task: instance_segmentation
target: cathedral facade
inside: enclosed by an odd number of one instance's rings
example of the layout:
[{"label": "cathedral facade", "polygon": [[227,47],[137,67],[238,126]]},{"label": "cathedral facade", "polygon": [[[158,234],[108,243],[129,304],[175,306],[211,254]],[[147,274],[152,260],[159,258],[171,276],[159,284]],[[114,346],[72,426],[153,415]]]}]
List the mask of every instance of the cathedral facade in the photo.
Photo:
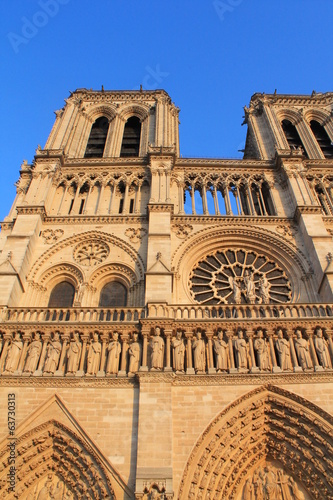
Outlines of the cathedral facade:
[{"label": "cathedral facade", "polygon": [[44,148],[38,147],[32,164],[22,162],[14,205],[2,224],[0,266],[0,498],[29,500],[60,499],[300,500],[333,499],[333,136],[333,94],[292,95],[254,94],[245,110],[247,136],[243,160],[182,158],[179,146],[179,110],[165,91],[95,91],[79,88],[66,99],[64,108],[56,112],[55,123]]}]

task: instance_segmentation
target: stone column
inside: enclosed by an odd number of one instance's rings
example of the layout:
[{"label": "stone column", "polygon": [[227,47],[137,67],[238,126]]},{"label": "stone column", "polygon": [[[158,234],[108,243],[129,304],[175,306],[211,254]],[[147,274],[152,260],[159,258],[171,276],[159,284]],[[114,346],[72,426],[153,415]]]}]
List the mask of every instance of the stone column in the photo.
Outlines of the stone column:
[{"label": "stone column", "polygon": [[187,341],[186,353],[186,357],[187,365],[186,374],[195,374],[195,371],[193,367],[192,358],[192,333],[187,333],[189,332],[185,333],[185,337]]},{"label": "stone column", "polygon": [[172,330],[170,329],[165,328],[164,331],[164,333],[166,341],[166,364],[164,370],[166,372],[170,372],[172,371],[171,362],[171,342]]},{"label": "stone column", "polygon": [[227,330],[226,333],[228,340],[229,351],[230,363],[229,373],[237,373],[238,371],[235,367],[235,363],[233,347],[233,332]]},{"label": "stone column", "polygon": [[118,373],[118,377],[123,377],[127,375],[126,367],[127,363],[126,364],[127,359],[128,341],[128,335],[127,333],[125,334],[121,334],[120,338],[122,343],[121,349],[121,358],[120,369]]},{"label": "stone column", "polygon": [[252,369],[251,367],[250,373],[254,373],[259,372],[259,368],[256,365],[256,361],[254,351],[253,342],[253,338],[254,334],[253,330],[250,330],[246,332],[246,335],[248,339],[249,344],[249,348],[250,356],[252,364]]},{"label": "stone column", "polygon": [[302,367],[299,366],[297,357],[294,344],[293,337],[293,333],[288,331],[287,330],[287,335],[289,340],[290,346],[291,355],[293,366],[293,368],[294,372],[298,372],[302,371]]},{"label": "stone column", "polygon": [[25,333],[23,336],[23,342],[24,340],[21,356],[19,362],[18,367],[14,374],[17,375],[21,375],[23,370],[25,358],[26,356],[28,344],[32,337],[31,333],[29,332],[30,333]]},{"label": "stone column", "polygon": [[305,331],[309,341],[309,347],[310,353],[314,368],[314,371],[323,371],[324,369],[320,364],[318,360],[317,354],[314,346],[313,337],[313,332],[310,328],[306,328]]},{"label": "stone column", "polygon": [[37,369],[33,374],[33,376],[41,376],[42,374],[42,370],[44,365],[46,354],[47,346],[49,341],[51,337],[50,333],[44,333],[46,334],[42,335],[42,349],[38,365]]},{"label": "stone column", "polygon": [[273,339],[273,332],[266,332],[266,335],[268,338],[270,350],[270,355],[272,362],[272,372],[274,373],[281,372],[281,368],[277,365],[277,361],[276,356]]},{"label": "stone column", "polygon": [[90,338],[89,334],[83,334],[82,336],[81,334],[82,346],[81,357],[79,365],[79,369],[75,374],[76,377],[80,377],[84,376],[84,365],[86,354],[87,349],[87,345],[88,341]]},{"label": "stone column", "polygon": [[212,346],[213,341],[212,340],[213,334],[214,333],[210,332],[207,334],[206,332],[206,336],[208,341],[208,357],[207,355],[208,361],[208,374],[215,374],[216,372],[216,368],[214,367],[213,348],[213,344]]},{"label": "stone column", "polygon": [[100,364],[100,368],[97,374],[97,377],[104,377],[105,375],[105,369],[106,351],[107,345],[109,341],[109,334],[104,334],[101,336],[102,344],[101,357]]},{"label": "stone column", "polygon": [[148,341],[148,331],[142,331],[143,344],[142,353],[142,363],[139,371],[148,371],[147,357]]},{"label": "stone column", "polygon": [[4,366],[4,364],[6,357],[10,340],[12,340],[12,335],[11,333],[7,333],[5,334],[4,335],[4,344],[3,349],[1,354],[0,363],[0,373],[2,373]]},{"label": "stone column", "polygon": [[64,362],[66,354],[67,348],[67,344],[71,336],[67,333],[64,334],[59,337],[62,341],[62,346],[58,368],[55,372],[53,376],[64,376],[65,372]]}]

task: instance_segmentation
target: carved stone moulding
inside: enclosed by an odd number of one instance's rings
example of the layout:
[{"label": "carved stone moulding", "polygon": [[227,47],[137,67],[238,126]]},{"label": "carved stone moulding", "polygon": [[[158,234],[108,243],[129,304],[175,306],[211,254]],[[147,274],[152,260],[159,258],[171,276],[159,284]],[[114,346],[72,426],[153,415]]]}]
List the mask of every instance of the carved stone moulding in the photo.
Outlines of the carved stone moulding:
[{"label": "carved stone moulding", "polygon": [[91,239],[83,243],[81,243],[74,248],[73,253],[73,259],[80,264],[86,266],[93,266],[102,263],[108,256],[110,252],[110,248],[105,242],[95,239]]},{"label": "carved stone moulding", "polygon": [[333,450],[333,421],[332,416],[300,397],[273,386],[259,387],[234,402],[216,417],[200,437],[192,452],[185,468],[178,496],[179,500],[213,498],[245,500],[279,498],[290,500],[327,499],[333,496],[333,465],[330,456]]}]

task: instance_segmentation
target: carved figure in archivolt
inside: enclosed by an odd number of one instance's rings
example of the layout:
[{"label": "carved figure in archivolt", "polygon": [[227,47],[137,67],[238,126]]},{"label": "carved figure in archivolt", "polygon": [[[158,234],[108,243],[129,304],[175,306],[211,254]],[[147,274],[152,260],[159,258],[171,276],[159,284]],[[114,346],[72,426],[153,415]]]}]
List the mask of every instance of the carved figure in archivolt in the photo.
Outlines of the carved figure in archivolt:
[{"label": "carved figure in archivolt", "polygon": [[59,334],[58,332],[54,332],[53,341],[48,344],[47,349],[47,355],[43,370],[44,374],[54,374],[58,366],[60,356],[61,352],[61,344]]},{"label": "carved figure in archivolt", "polygon": [[87,360],[87,375],[96,375],[99,369],[101,353],[101,344],[99,341],[99,337],[98,332],[94,332],[93,336],[93,340],[91,342],[89,346]]},{"label": "carved figure in archivolt", "polygon": [[141,358],[142,347],[140,342],[138,340],[138,335],[137,333],[133,333],[133,341],[130,345],[128,350],[129,356],[129,365],[128,372],[129,374],[133,374],[138,372],[140,368]]},{"label": "carved figure in archivolt", "polygon": [[258,368],[263,371],[266,371],[271,369],[271,364],[270,360],[268,347],[266,341],[263,337],[263,332],[262,330],[258,330],[257,335],[257,337],[254,342],[254,348],[256,352],[257,358]]},{"label": "carved figure in archivolt", "polygon": [[181,373],[185,372],[184,371],[184,363],[185,347],[184,342],[182,336],[182,332],[181,330],[177,330],[176,335],[176,337],[172,339],[173,357],[173,368],[176,372]]},{"label": "carved figure in archivolt", "polygon": [[278,331],[278,337],[275,342],[275,345],[278,356],[279,364],[282,371],[285,371],[292,370],[292,366],[290,352],[290,345],[288,340],[283,337],[283,332],[280,328]]},{"label": "carved figure in archivolt", "polygon": [[302,333],[299,329],[296,332],[295,346],[298,358],[299,363],[303,369],[304,370],[310,369],[313,367],[309,349],[309,342],[305,339],[302,337]]},{"label": "carved figure in archivolt", "polygon": [[259,278],[259,289],[260,303],[268,304],[270,301],[270,295],[269,293],[271,286],[265,274]]},{"label": "carved figure in archivolt", "polygon": [[228,345],[223,339],[223,333],[222,329],[218,329],[217,339],[214,340],[214,349],[216,361],[216,369],[218,373],[227,371],[228,367]]},{"label": "carved figure in archivolt", "polygon": [[323,333],[321,328],[317,328],[316,330],[316,334],[314,338],[314,344],[317,354],[320,365],[325,369],[326,368],[331,368],[332,366],[329,353],[328,348],[326,341],[323,337]]},{"label": "carved figure in archivolt", "polygon": [[199,330],[196,334],[196,339],[194,339],[192,344],[193,350],[193,356],[195,372],[198,373],[205,373],[205,343],[203,339],[200,331]]},{"label": "carved figure in archivolt", "polygon": [[237,368],[241,370],[243,369],[247,369],[248,367],[247,348],[247,344],[244,338],[243,337],[243,333],[240,329],[240,331],[238,331],[238,336],[235,341],[234,343],[236,358],[236,362]]},{"label": "carved figure in archivolt", "polygon": [[119,361],[121,350],[121,345],[119,341],[118,340],[118,333],[114,332],[111,340],[108,346],[108,357],[107,361],[106,374],[109,375],[115,375],[118,373],[119,369]]},{"label": "carved figure in archivolt", "polygon": [[23,346],[23,341],[22,343],[21,337],[19,333],[15,333],[14,339],[12,340],[8,350],[7,358],[6,361],[4,374],[11,374],[17,369],[21,354]]},{"label": "carved figure in archivolt", "polygon": [[77,372],[79,364],[82,347],[78,332],[75,332],[70,342],[67,353],[67,374],[74,374]]},{"label": "carved figure in archivolt", "polygon": [[151,370],[163,370],[164,350],[164,340],[160,335],[161,331],[159,327],[155,327],[154,335],[150,338],[151,356]]},{"label": "carved figure in archivolt", "polygon": [[34,340],[32,341],[31,342],[28,348],[27,357],[25,364],[24,371],[24,373],[30,374],[34,372],[36,370],[42,348],[42,343],[40,339],[40,333],[36,332],[34,336]]}]

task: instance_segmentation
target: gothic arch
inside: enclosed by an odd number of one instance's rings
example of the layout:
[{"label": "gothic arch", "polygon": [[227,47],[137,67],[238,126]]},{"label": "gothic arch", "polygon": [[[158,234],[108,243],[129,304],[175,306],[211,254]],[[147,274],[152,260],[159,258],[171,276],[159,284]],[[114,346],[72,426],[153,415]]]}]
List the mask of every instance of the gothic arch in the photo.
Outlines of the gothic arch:
[{"label": "gothic arch", "polygon": [[302,117],[298,111],[299,110],[295,110],[288,108],[282,108],[284,109],[277,110],[276,113],[277,117],[281,123],[284,120],[289,120],[295,127],[298,123],[302,118]]},{"label": "gothic arch", "polygon": [[110,120],[108,121],[111,121],[115,118],[116,114],[116,110],[115,106],[111,106],[99,105],[97,106],[93,106],[89,108],[85,111],[86,114],[92,122],[93,124],[96,119],[97,119],[102,116],[104,116]]},{"label": "gothic arch", "polygon": [[121,106],[120,105],[118,115],[125,123],[128,118],[135,116],[141,120],[142,123],[149,115],[150,110],[149,106],[142,104],[138,105],[130,104],[125,104]]},{"label": "gothic arch", "polygon": [[214,419],[202,434],[193,449],[183,472],[178,498],[182,500],[205,498],[226,498],[232,500],[240,497],[246,478],[253,474],[259,465],[275,461],[296,481],[311,499],[332,498],[333,492],[333,463],[331,458],[333,449],[333,418],[323,410],[301,397],[271,385],[267,385],[253,390],[231,404]]},{"label": "gothic arch", "polygon": [[[16,444],[17,456],[15,465],[18,472],[15,494],[9,493],[6,498],[10,499],[20,497],[29,498],[29,493],[38,493],[48,482],[53,484],[53,488],[57,487],[63,491],[69,491],[77,498],[105,499],[116,498],[111,481],[102,461],[95,451],[90,447],[74,432],[61,423],[51,420],[18,437]],[[1,479],[6,478],[10,467],[8,459],[9,455],[7,443],[0,452],[2,460]]]},{"label": "gothic arch", "polygon": [[190,239],[186,239],[177,249],[173,255],[172,260],[172,265],[178,276],[181,276],[183,288],[188,297],[189,302],[193,302],[188,285],[189,275],[194,266],[200,259],[213,252],[220,249],[233,248],[239,248],[241,240],[241,245],[244,250],[252,250],[273,259],[287,274],[292,284],[293,292],[292,301],[295,302],[299,299],[302,289],[300,284],[302,277],[309,273],[311,266],[302,253],[291,243],[269,230],[255,227],[257,228],[252,229],[247,226],[238,225],[233,227],[229,226],[222,227],[219,225],[196,233]]},{"label": "gothic arch", "polygon": [[98,231],[88,231],[77,235],[71,236],[60,241],[44,252],[34,264],[29,273],[27,280],[31,280],[38,281],[39,277],[43,275],[47,270],[46,265],[53,255],[54,256],[62,250],[70,247],[74,247],[80,243],[85,243],[90,240],[96,240],[109,246],[110,247],[115,246],[126,252],[132,263],[135,273],[138,277],[138,279],[143,279],[145,268],[143,261],[132,246],[121,239],[113,235]]},{"label": "gothic arch", "polygon": [[320,125],[324,126],[325,121],[329,119],[330,115],[326,110],[316,109],[308,109],[310,110],[306,110],[304,114],[304,118],[309,124],[311,120],[313,120],[317,121]]}]

